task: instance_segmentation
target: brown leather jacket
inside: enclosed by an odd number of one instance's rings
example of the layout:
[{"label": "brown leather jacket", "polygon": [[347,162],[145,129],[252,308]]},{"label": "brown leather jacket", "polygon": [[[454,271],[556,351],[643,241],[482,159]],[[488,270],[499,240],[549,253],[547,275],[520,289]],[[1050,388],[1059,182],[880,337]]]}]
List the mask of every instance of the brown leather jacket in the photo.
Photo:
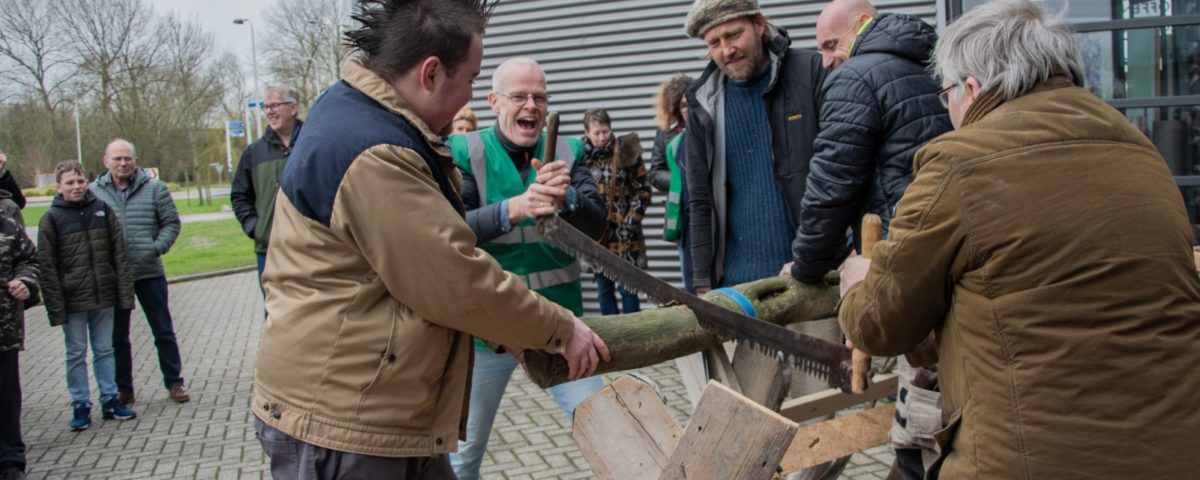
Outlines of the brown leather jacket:
[{"label": "brown leather jacket", "polygon": [[996,96],[983,96],[967,111],[963,126],[930,142],[914,160],[915,180],[900,201],[889,239],[877,245],[867,279],[847,292],[840,311],[840,323],[852,342],[879,356],[905,353],[934,330],[938,338],[940,378],[948,427],[937,435],[944,454],[941,478],[1192,478],[1200,468],[1196,447],[1200,433],[1200,281],[1191,259],[1192,234],[1179,191],[1157,149],[1116,110],[1085,90],[1059,77],[1016,99],[1001,104]]}]

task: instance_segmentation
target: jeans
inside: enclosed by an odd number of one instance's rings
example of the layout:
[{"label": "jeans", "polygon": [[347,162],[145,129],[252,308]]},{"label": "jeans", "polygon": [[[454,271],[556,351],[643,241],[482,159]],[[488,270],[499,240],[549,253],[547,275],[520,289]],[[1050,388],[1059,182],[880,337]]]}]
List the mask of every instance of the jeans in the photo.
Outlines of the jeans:
[{"label": "jeans", "polygon": [[[602,315],[614,315],[620,313],[630,314],[640,311],[640,302],[636,293],[631,292],[622,287],[617,287],[615,283],[610,279],[598,273],[595,276],[595,282],[598,288],[598,300]],[[622,303],[621,311],[617,310],[615,290],[619,290]]]},{"label": "jeans", "polygon": [[695,294],[693,278],[692,263],[692,257],[690,247],[687,241],[686,233],[681,232],[679,237],[677,249],[679,255],[681,272],[685,291]]},{"label": "jeans", "polygon": [[265,301],[265,291],[262,285],[262,278],[265,267],[266,259],[266,253],[256,253],[257,259],[257,269],[258,279],[260,287],[260,291],[262,294]]},{"label": "jeans", "polygon": [[[161,276],[134,281],[136,297],[143,309],[154,338],[164,385],[167,388],[185,383],[181,373],[181,359],[178,345],[168,304],[168,292],[166,278]],[[117,307],[115,311],[115,317],[113,329],[113,346],[116,358],[116,381],[119,392],[134,393],[133,379],[132,351],[130,341],[130,324],[132,311]]]},{"label": "jeans", "polygon": [[68,314],[68,321],[63,327],[66,349],[66,373],[68,390],[74,403],[87,403],[90,399],[90,395],[87,368],[87,355],[89,331],[93,356],[93,368],[100,395],[100,404],[104,403],[117,395],[117,387],[115,381],[115,363],[112,343],[113,333],[114,306],[90,311],[72,313]]},{"label": "jeans", "polygon": [[21,436],[20,419],[22,396],[20,379],[19,356],[19,350],[0,351],[0,468],[17,467],[23,471],[26,465],[26,448]]},{"label": "jeans", "polygon": [[298,440],[264,423],[261,419],[255,418],[255,431],[264,453],[269,458],[272,477],[276,480],[372,479],[383,478],[401,480],[454,480],[454,475],[445,455],[422,457],[406,457],[392,458],[357,454],[328,449]]},{"label": "jeans", "polygon": [[[459,452],[449,455],[454,471],[460,480],[478,480],[483,456],[502,397],[514,370],[518,365],[516,359],[507,354],[497,354],[490,351],[476,349],[471,389],[466,441],[459,443]],[[571,421],[576,405],[604,387],[603,379],[597,375],[552,387],[548,390]]]}]

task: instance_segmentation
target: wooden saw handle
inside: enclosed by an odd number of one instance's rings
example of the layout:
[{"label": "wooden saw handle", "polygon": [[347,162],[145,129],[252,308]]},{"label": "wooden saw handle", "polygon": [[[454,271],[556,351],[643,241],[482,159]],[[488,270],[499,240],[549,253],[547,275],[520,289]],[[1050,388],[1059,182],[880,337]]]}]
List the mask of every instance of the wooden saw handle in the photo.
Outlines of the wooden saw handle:
[{"label": "wooden saw handle", "polygon": [[541,160],[543,164],[554,161],[556,154],[556,149],[559,126],[559,114],[556,112],[549,112],[546,121],[546,142],[543,153],[543,157]]},{"label": "wooden saw handle", "polygon": [[[864,214],[861,225],[861,256],[870,259],[876,244],[882,237],[882,219],[876,214]],[[858,394],[863,392],[869,384],[869,376],[871,365],[871,355],[856,348],[852,351],[852,376],[851,381],[853,393]]]}]

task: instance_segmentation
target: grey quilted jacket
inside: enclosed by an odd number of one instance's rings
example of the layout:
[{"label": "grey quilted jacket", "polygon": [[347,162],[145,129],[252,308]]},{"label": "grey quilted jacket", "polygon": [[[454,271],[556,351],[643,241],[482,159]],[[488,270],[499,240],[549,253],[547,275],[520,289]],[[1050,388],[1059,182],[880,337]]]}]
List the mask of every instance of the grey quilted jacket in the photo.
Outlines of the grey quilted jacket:
[{"label": "grey quilted jacket", "polygon": [[166,275],[160,257],[168,252],[180,233],[181,223],[170,193],[166,185],[160,181],[151,179],[149,173],[139,167],[135,172],[126,196],[122,196],[113,182],[110,172],[103,174],[90,187],[96,196],[112,207],[121,223],[126,239],[127,253],[134,281]]}]

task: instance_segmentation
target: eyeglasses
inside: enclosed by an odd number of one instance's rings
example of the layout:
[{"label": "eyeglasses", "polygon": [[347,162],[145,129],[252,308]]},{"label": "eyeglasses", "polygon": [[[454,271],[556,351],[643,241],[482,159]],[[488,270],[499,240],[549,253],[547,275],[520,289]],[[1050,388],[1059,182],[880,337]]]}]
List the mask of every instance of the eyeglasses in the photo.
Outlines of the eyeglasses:
[{"label": "eyeglasses", "polygon": [[952,90],[960,86],[960,83],[955,83],[938,91],[937,94],[940,101],[944,108],[949,108],[949,95]]},{"label": "eyeglasses", "polygon": [[507,98],[517,106],[522,106],[526,104],[526,102],[532,99],[536,107],[541,108],[547,107],[550,96],[541,94],[506,94],[497,92],[498,94]]},{"label": "eyeglasses", "polygon": [[292,105],[297,102],[281,102],[279,103],[268,103],[264,105],[264,111],[272,111],[277,109],[283,106]]}]

